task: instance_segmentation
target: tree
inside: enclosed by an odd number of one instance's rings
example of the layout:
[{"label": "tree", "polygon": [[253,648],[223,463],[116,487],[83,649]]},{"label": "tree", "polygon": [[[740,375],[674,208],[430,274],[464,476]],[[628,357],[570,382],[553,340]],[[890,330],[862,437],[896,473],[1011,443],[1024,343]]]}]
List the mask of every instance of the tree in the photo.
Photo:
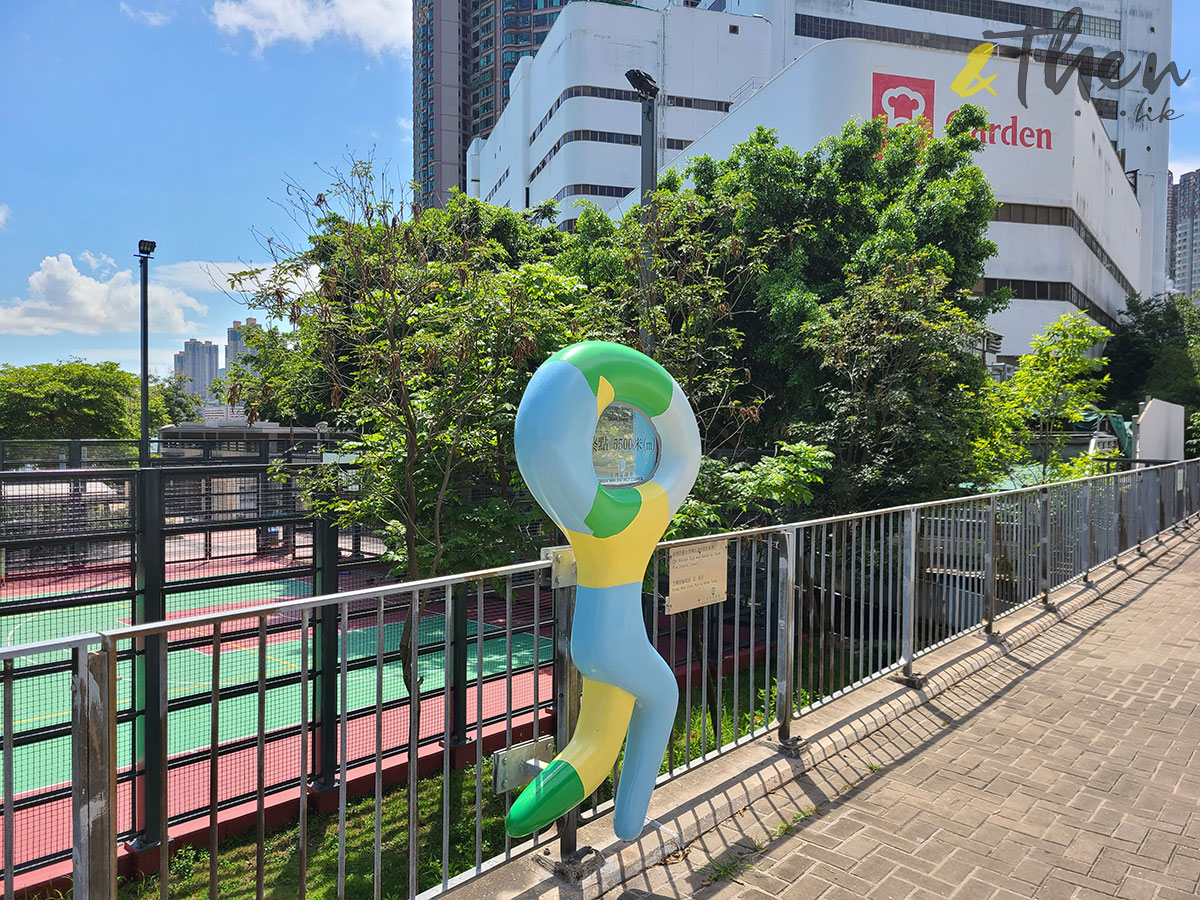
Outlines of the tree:
[{"label": "tree", "polygon": [[1200,312],[1191,298],[1173,295],[1157,295],[1146,299],[1133,294],[1106,348],[1111,360],[1108,368],[1110,380],[1106,396],[1108,404],[1121,414],[1130,417],[1136,414],[1139,403],[1149,396],[1182,405],[1193,411],[1200,408]]},{"label": "tree", "polygon": [[774,455],[764,457],[753,465],[734,463],[722,458],[703,457],[695,486],[678,511],[667,534],[667,538],[682,538],[788,521],[795,518],[797,511],[811,502],[813,497],[810,485],[821,482],[823,473],[830,468],[829,451],[801,442],[779,444]]},{"label": "tree", "polygon": [[[553,351],[577,338],[572,319],[583,285],[543,261],[544,253],[566,240],[562,232],[532,225],[519,215],[456,194],[444,209],[420,211],[411,221],[400,222],[393,192],[368,163],[359,163],[316,198],[293,185],[296,215],[312,228],[308,247],[289,248],[272,241],[273,268],[243,275],[234,282],[253,285],[251,303],[289,326],[248,333],[249,358],[227,374],[229,400],[243,403],[251,420],[267,406],[309,416],[318,415],[357,436],[341,444],[340,453],[357,457],[358,492],[338,492],[345,477],[337,465],[316,466],[305,472],[304,489],[316,509],[344,524],[369,524],[382,528],[391,559],[409,578],[435,574],[447,566],[475,568],[508,561],[528,549],[527,525],[541,514],[533,505],[513,502],[511,427],[522,388],[535,367]],[[472,488],[487,499],[469,500]]]},{"label": "tree", "polygon": [[189,421],[195,421],[203,404],[202,398],[187,389],[190,379],[179,371],[164,377],[150,375],[151,426],[156,428],[166,424],[177,424]]},{"label": "tree", "polygon": [[1094,354],[1111,332],[1092,323],[1081,313],[1066,314],[1048,327],[1045,333],[1034,338],[1031,353],[1022,357],[1011,379],[990,388],[989,411],[998,427],[987,439],[975,443],[982,467],[993,472],[1007,472],[1017,465],[1031,461],[1040,464],[1040,480],[1044,482],[1057,475],[1066,465],[1062,452],[1068,441],[1067,428],[1098,408],[1109,376],[1097,374],[1109,363],[1107,359]]},{"label": "tree", "polygon": [[883,118],[864,123],[853,121],[806,154],[778,144],[775,133],[760,127],[723,162],[700,156],[686,170],[713,211],[710,233],[745,246],[771,243],[746,299],[755,313],[740,320],[746,349],[737,367],[748,370],[752,383],[771,399],[764,407],[759,443],[766,446],[784,437],[794,423],[820,417],[822,379],[815,350],[805,346],[802,328],[824,302],[847,295],[850,275],[866,283],[899,257],[920,258],[944,271],[943,296],[976,321],[1003,305],[1006,295],[975,296],[970,293],[996,247],[985,234],[995,209],[995,198],[973,155],[983,146],[970,132],[985,125],[986,117],[980,108],[965,104],[947,124],[944,138],[934,139],[920,123],[888,129]]},{"label": "tree", "polygon": [[130,438],[136,436],[134,421],[137,409],[138,379],[114,362],[88,363],[76,358],[58,363],[43,363],[24,366],[0,365],[0,439],[41,439]]},{"label": "tree", "polygon": [[949,279],[932,254],[912,259],[897,256],[870,280],[851,275],[847,293],[817,307],[801,332],[806,347],[816,354],[822,371],[831,376],[819,390],[826,414],[802,430],[827,445],[832,454],[832,468],[825,478],[826,505],[833,512],[842,513],[865,508],[935,499],[975,479],[975,459],[970,438],[979,431],[986,372],[974,348],[983,337],[983,325],[964,310],[946,290]]},{"label": "tree", "polygon": [[[677,380],[696,412],[704,447],[734,452],[740,449],[746,425],[756,420],[765,397],[744,366],[745,320],[754,313],[744,299],[755,278],[764,271],[766,255],[779,236],[772,232],[752,243],[712,233],[712,222],[730,211],[719,208],[731,198],[707,199],[680,187],[678,178],[667,178],[654,196],[647,217],[636,207],[616,223],[592,204],[586,203],[576,223],[576,233],[559,254],[556,265],[561,271],[581,279],[587,289],[588,302],[581,307],[581,323],[591,336],[636,346],[653,357]],[[643,346],[640,335],[644,329],[650,340]]]}]

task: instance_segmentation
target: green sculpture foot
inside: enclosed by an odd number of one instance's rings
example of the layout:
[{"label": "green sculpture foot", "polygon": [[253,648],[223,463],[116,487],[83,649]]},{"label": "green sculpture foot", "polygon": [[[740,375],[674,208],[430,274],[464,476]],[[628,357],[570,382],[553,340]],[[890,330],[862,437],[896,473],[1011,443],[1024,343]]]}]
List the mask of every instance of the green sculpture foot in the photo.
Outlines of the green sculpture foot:
[{"label": "green sculpture foot", "polygon": [[555,760],[517,797],[506,818],[505,827],[508,834],[513,837],[523,837],[544,828],[582,802],[585,797],[584,787],[578,774],[570,764],[563,760]]}]

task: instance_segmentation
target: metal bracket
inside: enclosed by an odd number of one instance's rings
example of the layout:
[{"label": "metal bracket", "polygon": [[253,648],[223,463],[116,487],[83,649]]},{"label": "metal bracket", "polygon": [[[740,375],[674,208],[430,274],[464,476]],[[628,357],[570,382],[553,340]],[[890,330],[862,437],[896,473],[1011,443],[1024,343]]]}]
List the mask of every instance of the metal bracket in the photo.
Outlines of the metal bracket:
[{"label": "metal bracket", "polygon": [[555,876],[570,885],[576,886],[581,885],[588,876],[602,868],[604,860],[602,855],[596,850],[590,847],[583,847],[575,852],[568,854],[557,860],[536,855],[533,858],[536,863],[546,868]]},{"label": "metal bracket", "polygon": [[522,743],[497,751],[492,756],[494,793],[499,794],[526,786],[553,760],[555,753],[553,736],[544,736],[532,741]]},{"label": "metal bracket", "polygon": [[577,566],[574,550],[568,546],[564,547],[557,547],[541,548],[540,555],[541,560],[550,560],[552,564],[551,571],[551,588],[556,589],[570,587],[578,584]]},{"label": "metal bracket", "polygon": [[774,748],[782,755],[790,759],[802,759],[809,748],[809,742],[805,739],[798,737],[794,737],[774,742]]}]

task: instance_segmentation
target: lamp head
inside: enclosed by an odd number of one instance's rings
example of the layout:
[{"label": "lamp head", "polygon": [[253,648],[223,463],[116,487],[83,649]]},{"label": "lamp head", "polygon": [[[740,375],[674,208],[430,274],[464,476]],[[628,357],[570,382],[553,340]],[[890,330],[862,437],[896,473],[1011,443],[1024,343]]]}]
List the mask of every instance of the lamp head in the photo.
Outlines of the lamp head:
[{"label": "lamp head", "polygon": [[651,76],[643,71],[635,69],[630,69],[625,74],[626,79],[643,100],[653,100],[659,92],[659,88]]},{"label": "lamp head", "polygon": [[153,253],[156,247],[156,242],[148,240],[139,240],[138,245],[138,254],[140,255],[147,256]]}]

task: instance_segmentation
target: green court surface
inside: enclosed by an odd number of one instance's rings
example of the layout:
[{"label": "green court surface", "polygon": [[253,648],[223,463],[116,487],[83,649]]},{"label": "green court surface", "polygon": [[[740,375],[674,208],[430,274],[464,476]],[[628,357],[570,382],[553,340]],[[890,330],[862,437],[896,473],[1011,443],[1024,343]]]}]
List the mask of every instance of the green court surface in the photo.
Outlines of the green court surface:
[{"label": "green court surface", "polygon": [[[19,681],[14,696],[15,732],[70,721],[70,673],[53,673]],[[18,794],[63,783],[70,779],[70,737],[65,737],[17,748],[14,766],[14,788]],[[212,653],[187,649],[168,654],[168,693],[173,699],[211,694]],[[445,619],[437,613],[422,617],[419,632],[421,650],[418,666],[423,692],[443,689],[447,666],[445,651]],[[207,700],[195,706],[170,712],[168,727],[169,754],[174,755],[210,746],[211,705]],[[468,621],[467,679],[478,677],[481,650],[484,677],[505,672],[509,658],[505,634],[495,626],[485,626],[481,648],[476,621]],[[224,644],[220,656],[220,682],[223,688],[257,683],[259,668],[258,644],[254,638]],[[219,734],[221,743],[258,735],[257,692],[219,701]],[[299,686],[295,684],[266,690],[265,721],[267,731],[299,724],[301,703]],[[296,639],[267,644],[264,670],[268,679],[300,672],[300,641]],[[348,672],[348,704],[350,711],[372,707],[376,702],[376,666]],[[346,642],[350,662],[375,656],[378,644],[374,625],[349,631]],[[383,703],[407,698],[400,660],[383,665]],[[535,636],[528,634],[512,634],[512,666],[526,666],[534,664]],[[128,660],[118,666],[118,702],[123,709],[131,702],[132,665]],[[123,767],[131,760],[131,725],[118,728],[118,761]],[[403,622],[384,625],[384,652],[398,649]],[[553,640],[543,637],[537,640],[539,662],[553,660]],[[310,683],[309,711],[314,709]],[[307,649],[311,662],[313,649],[311,641]]]}]

